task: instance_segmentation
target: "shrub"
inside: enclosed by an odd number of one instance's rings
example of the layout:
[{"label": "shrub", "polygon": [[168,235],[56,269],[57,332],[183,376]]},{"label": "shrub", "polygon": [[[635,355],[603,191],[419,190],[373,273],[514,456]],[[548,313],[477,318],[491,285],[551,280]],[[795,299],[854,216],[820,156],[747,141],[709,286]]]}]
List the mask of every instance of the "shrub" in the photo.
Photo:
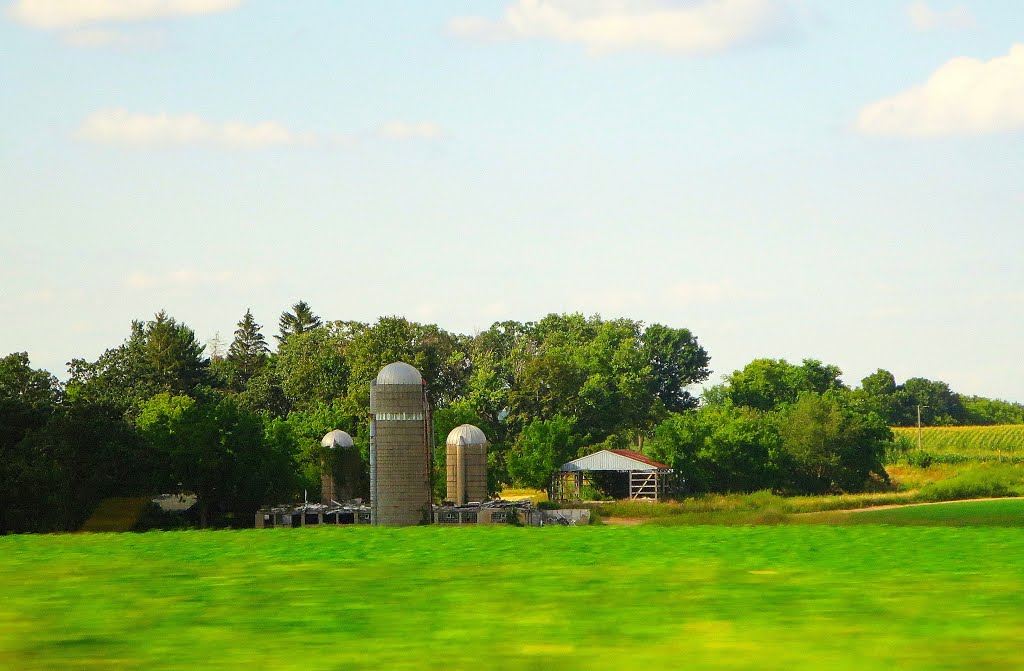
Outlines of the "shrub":
[{"label": "shrub", "polygon": [[781,507],[784,503],[785,499],[775,494],[769,490],[761,490],[743,496],[740,504],[738,508],[744,510],[758,511],[777,508]]},{"label": "shrub", "polygon": [[581,490],[580,496],[583,501],[604,501],[613,500],[613,498],[605,494],[597,487],[590,485],[585,485]]},{"label": "shrub", "polygon": [[913,451],[906,454],[906,460],[909,465],[919,468],[925,469],[930,467],[934,463],[934,458],[930,453],[922,451]]},{"label": "shrub", "polygon": [[904,458],[908,458],[914,447],[914,443],[906,434],[894,434],[894,439],[886,445],[886,449],[885,460],[886,464],[895,464]]},{"label": "shrub", "polygon": [[931,483],[921,489],[919,498],[929,501],[935,501],[978,498],[1012,496],[1024,491],[1024,471],[1009,466],[996,466],[989,468],[981,468],[962,473],[952,478]]}]

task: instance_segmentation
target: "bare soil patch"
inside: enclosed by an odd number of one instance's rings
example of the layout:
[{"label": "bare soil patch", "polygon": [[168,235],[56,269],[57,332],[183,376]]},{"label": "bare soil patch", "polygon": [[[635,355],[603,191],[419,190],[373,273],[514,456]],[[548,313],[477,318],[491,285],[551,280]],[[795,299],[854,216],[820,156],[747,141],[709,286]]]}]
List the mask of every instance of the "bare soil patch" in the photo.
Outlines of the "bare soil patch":
[{"label": "bare soil patch", "polygon": [[645,523],[650,518],[622,517],[609,517],[607,518],[602,518],[602,522],[607,525],[620,526],[636,526]]}]

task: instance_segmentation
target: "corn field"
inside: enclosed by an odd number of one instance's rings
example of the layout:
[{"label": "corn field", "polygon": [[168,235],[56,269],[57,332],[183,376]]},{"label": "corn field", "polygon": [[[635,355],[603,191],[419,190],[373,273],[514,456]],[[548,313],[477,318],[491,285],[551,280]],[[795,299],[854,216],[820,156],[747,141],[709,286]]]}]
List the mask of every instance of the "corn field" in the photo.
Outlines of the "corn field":
[{"label": "corn field", "polygon": [[[1024,425],[998,425],[992,426],[927,427],[921,428],[921,451],[934,456],[939,463],[947,460],[943,457],[956,457],[958,461],[990,461],[1013,462],[1024,460]],[[916,447],[919,430],[915,427],[893,428],[894,435],[907,437]]]}]

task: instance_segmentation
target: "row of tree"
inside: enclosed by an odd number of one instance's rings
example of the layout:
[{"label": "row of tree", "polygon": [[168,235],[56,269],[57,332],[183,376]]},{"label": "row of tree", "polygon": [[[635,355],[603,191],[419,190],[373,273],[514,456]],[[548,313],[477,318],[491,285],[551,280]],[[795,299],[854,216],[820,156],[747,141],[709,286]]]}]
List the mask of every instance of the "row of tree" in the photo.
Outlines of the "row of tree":
[{"label": "row of tree", "polygon": [[770,488],[791,491],[858,490],[870,477],[885,478],[880,456],[891,439],[888,425],[916,422],[916,405],[923,405],[924,423],[1024,421],[1021,405],[957,396],[943,383],[914,379],[897,386],[890,373],[878,371],[852,390],[841,382],[839,368],[809,360],[798,366],[775,360],[757,360],[705,391],[700,408],[690,389],[709,378],[709,356],[689,330],[620,319],[553,314],[535,322],[500,322],[472,336],[451,333],[437,326],[388,316],[373,323],[322,320],[301,301],[280,316],[274,352],[250,310],[241,318],[229,347],[212,346],[208,358],[191,328],[161,311],[150,321],[133,323],[125,341],[92,361],[73,360],[65,386],[45,371],[33,370],[25,353],[0,359],[0,530],[76,529],[98,500],[108,496],[186,491],[197,494],[203,521],[245,523],[258,505],[301,497],[303,490],[315,491],[324,457],[318,440],[337,427],[353,435],[367,465],[369,383],[391,361],[406,360],[425,374],[434,406],[437,471],[444,473],[444,438],[451,428],[466,422],[482,427],[490,439],[491,489],[510,484],[544,487],[561,464],[585,451],[607,447],[635,447],[676,466],[695,492]]},{"label": "row of tree", "polygon": [[895,442],[890,426],[936,425],[1024,423],[1024,405],[954,393],[947,383],[914,377],[899,386],[891,372],[881,369],[863,379],[857,389],[843,384],[839,367],[808,359],[797,365],[783,360],[759,359],[726,376],[723,383],[705,390],[699,410],[673,416],[656,428],[650,454],[670,463],[688,478],[689,487],[696,491],[745,491],[768,489],[792,493],[858,490],[867,483],[888,481],[883,464],[887,457],[907,449],[907,444]]},{"label": "row of tree", "polygon": [[838,367],[807,359],[800,367],[781,360],[759,359],[725,377],[724,384],[705,390],[703,400],[718,402],[727,398],[737,405],[768,411],[783,404],[793,403],[801,392],[812,391],[820,394],[830,390],[853,393],[858,405],[877,415],[889,426],[914,426],[920,421],[923,426],[986,425],[1024,423],[1024,405],[976,396],[967,396],[954,392],[947,383],[919,377],[911,378],[899,385],[891,372],[881,369],[863,378],[859,388],[848,387],[840,378],[842,372]]},{"label": "row of tree", "polygon": [[839,368],[808,359],[797,365],[781,360],[757,360],[726,377],[725,383],[708,390],[698,411],[674,416],[657,427],[650,452],[686,475],[692,491],[747,491],[770,489],[791,493],[818,493],[861,490],[869,481],[882,482],[889,480],[883,464],[887,454],[897,448],[888,422],[871,408],[862,391],[848,389],[839,378]]},{"label": "row of tree", "polygon": [[552,315],[531,323],[503,322],[471,337],[399,318],[383,318],[372,324],[338,321],[322,323],[303,302],[281,316],[277,351],[272,353],[251,311],[242,316],[228,351],[206,358],[193,330],[161,311],[150,321],[133,323],[126,341],[92,361],[76,359],[69,364],[69,379],[63,387],[50,374],[32,369],[24,353],[4,358],[0,367],[18,380],[2,387],[3,413],[2,529],[74,528],[101,497],[151,492],[187,491],[198,495],[203,518],[248,520],[253,509],[262,503],[301,497],[303,490],[316,491],[322,459],[319,440],[329,429],[342,428],[353,435],[366,458],[369,384],[383,366],[398,359],[414,364],[430,382],[438,444],[438,471],[443,471],[443,440],[448,431],[464,421],[482,426],[492,440],[492,486],[509,483],[509,448],[527,425],[564,416],[574,417],[577,442],[585,445],[620,435],[634,441],[668,415],[696,405],[686,387],[708,378],[708,355],[688,330],[577,315]]}]

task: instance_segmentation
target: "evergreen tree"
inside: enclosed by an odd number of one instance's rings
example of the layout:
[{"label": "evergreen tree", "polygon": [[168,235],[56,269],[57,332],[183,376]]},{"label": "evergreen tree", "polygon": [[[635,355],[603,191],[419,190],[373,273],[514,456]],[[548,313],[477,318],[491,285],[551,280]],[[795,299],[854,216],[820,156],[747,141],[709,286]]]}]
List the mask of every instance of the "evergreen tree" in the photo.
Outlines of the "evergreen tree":
[{"label": "evergreen tree", "polygon": [[255,322],[250,308],[245,314],[234,333],[234,339],[228,351],[227,359],[231,366],[231,382],[240,389],[245,387],[250,379],[260,371],[266,364],[269,349],[266,341],[261,331],[261,325]]},{"label": "evergreen tree", "polygon": [[144,359],[157,385],[164,390],[179,393],[190,393],[204,378],[203,346],[198,342],[192,329],[167,315],[162,309],[152,321],[147,323],[145,329]]},{"label": "evergreen tree", "polygon": [[283,312],[279,320],[280,335],[275,336],[281,345],[291,335],[305,332],[321,326],[321,320],[313,313],[309,304],[301,300],[292,306],[292,311]]}]

